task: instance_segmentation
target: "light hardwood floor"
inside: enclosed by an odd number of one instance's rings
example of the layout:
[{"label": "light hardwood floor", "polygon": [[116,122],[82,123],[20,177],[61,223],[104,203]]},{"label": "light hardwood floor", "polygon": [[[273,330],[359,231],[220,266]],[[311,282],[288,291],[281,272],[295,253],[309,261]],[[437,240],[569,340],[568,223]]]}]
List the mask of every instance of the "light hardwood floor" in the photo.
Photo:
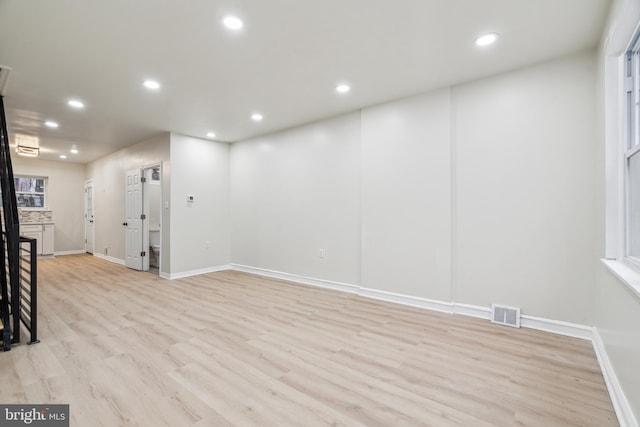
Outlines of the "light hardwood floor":
[{"label": "light hardwood floor", "polygon": [[591,343],[532,330],[496,326],[487,321],[432,312],[358,297],[353,295],[230,271],[171,281],[146,273],[136,272],[85,254],[39,261],[39,344],[14,346],[10,352],[0,353],[0,403],[70,403],[71,426],[313,426],[332,425],[355,426],[607,426],[618,425]]}]

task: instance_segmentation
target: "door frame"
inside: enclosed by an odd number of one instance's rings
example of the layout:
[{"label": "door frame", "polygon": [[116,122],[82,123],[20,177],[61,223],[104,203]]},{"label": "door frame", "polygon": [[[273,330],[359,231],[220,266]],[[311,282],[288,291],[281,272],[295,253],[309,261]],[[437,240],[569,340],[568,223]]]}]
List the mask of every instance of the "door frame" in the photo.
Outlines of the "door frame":
[{"label": "door frame", "polygon": [[[159,185],[160,187],[159,215],[160,227],[160,245],[162,254],[163,216],[163,205],[164,201],[162,191],[162,161],[150,164],[144,165],[139,169],[133,169],[126,172],[125,185],[125,220],[123,224],[125,227],[125,265],[130,268],[140,271],[149,271],[150,248],[149,245],[149,198],[148,196],[150,180],[146,180],[150,170],[159,169],[160,175]],[[139,195],[132,198],[129,194],[131,185],[139,185]],[[131,229],[138,229],[139,226],[140,235],[139,239],[129,240],[138,233],[132,233]],[[137,226],[130,224],[135,218],[129,218],[131,213],[131,209],[136,210],[135,219]],[[132,251],[132,249],[140,244],[140,256],[130,256],[134,251],[137,255],[137,250]],[[159,275],[162,270],[162,255],[158,262]],[[138,205],[139,209],[140,218],[138,218]],[[136,175],[139,179],[136,181]],[[129,182],[130,178],[134,180]]]},{"label": "door frame", "polygon": [[[149,237],[150,228],[149,223],[150,213],[148,191],[148,186],[150,182],[147,178],[147,171],[154,169],[159,169],[160,177],[159,183],[160,191],[159,221],[160,221],[160,237],[159,241],[161,255],[163,252],[162,238],[164,229],[163,214],[163,177],[162,162],[156,162],[158,163],[147,164],[142,167],[142,174],[145,178],[142,191],[143,197],[143,212],[145,215],[145,219],[143,223],[143,248],[146,248],[146,252],[150,254]],[[149,271],[149,256],[147,256],[145,261],[143,271]],[[158,273],[162,272],[162,256],[160,256],[158,260]]]},{"label": "door frame", "polygon": [[[95,252],[95,191],[95,182],[93,178],[92,179],[86,180],[84,184],[84,224],[85,246],[85,252],[93,255]],[[91,202],[92,204],[91,209],[93,217],[89,220],[87,217],[88,213],[87,194],[89,186],[93,189],[92,193]],[[89,251],[88,244],[89,239],[87,233],[88,224],[87,223],[88,221],[92,221],[91,233],[92,251]]]}]

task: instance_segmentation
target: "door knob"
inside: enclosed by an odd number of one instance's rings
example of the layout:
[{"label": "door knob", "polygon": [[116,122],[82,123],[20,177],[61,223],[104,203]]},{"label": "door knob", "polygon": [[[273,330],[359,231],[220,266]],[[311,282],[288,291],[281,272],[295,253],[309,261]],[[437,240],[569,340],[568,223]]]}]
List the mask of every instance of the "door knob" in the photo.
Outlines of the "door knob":
[{"label": "door knob", "polygon": [[129,223],[125,222],[124,221],[123,226],[127,226],[128,224]]}]

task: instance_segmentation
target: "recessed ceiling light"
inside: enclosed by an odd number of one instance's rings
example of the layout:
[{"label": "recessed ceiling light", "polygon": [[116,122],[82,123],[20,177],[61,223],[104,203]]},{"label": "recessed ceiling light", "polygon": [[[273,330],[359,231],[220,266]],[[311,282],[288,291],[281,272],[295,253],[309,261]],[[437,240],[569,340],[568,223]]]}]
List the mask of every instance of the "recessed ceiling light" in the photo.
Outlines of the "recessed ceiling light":
[{"label": "recessed ceiling light", "polygon": [[205,135],[210,138],[215,138],[216,134],[213,132],[209,132]]},{"label": "recessed ceiling light", "polygon": [[159,82],[152,80],[145,80],[143,84],[144,84],[145,87],[152,90],[156,90],[160,88],[160,86],[161,86]]},{"label": "recessed ceiling light", "polygon": [[85,107],[84,103],[76,99],[71,99],[68,101],[68,105],[74,108],[81,109]]},{"label": "recessed ceiling light", "polygon": [[59,126],[59,124],[57,122],[53,121],[47,121],[44,123],[47,127],[54,128],[58,128]]},{"label": "recessed ceiling light", "polygon": [[350,91],[350,86],[346,84],[338,84],[340,85],[336,86],[336,91],[339,93],[346,93]]},{"label": "recessed ceiling light", "polygon": [[68,157],[66,155],[62,154],[58,157],[60,157],[60,159],[65,159]]},{"label": "recessed ceiling light", "polygon": [[69,150],[71,151],[70,152],[73,154],[78,154],[79,151],[77,150],[79,149],[73,148]]},{"label": "recessed ceiling light", "polygon": [[498,37],[500,36],[496,33],[487,33],[476,38],[475,43],[478,46],[482,47],[490,45],[497,41]]},{"label": "recessed ceiling light", "polygon": [[251,119],[258,122],[263,120],[263,118],[262,114],[258,113],[254,113],[253,115],[252,113]]},{"label": "recessed ceiling light", "polygon": [[229,29],[234,30],[239,30],[243,28],[244,24],[242,20],[235,16],[229,15],[230,16],[226,16],[223,20],[223,24]]}]

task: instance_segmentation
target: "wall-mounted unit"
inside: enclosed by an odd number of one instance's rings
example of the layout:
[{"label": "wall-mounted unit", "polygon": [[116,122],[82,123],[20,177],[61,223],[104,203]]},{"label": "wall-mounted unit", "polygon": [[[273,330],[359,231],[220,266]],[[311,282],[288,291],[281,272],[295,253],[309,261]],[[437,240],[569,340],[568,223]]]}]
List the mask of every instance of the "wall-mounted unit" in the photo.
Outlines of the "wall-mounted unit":
[{"label": "wall-mounted unit", "polygon": [[15,138],[16,144],[16,154],[27,157],[38,157],[40,152],[39,147],[39,138],[34,136],[24,135],[20,134],[16,134]]}]

